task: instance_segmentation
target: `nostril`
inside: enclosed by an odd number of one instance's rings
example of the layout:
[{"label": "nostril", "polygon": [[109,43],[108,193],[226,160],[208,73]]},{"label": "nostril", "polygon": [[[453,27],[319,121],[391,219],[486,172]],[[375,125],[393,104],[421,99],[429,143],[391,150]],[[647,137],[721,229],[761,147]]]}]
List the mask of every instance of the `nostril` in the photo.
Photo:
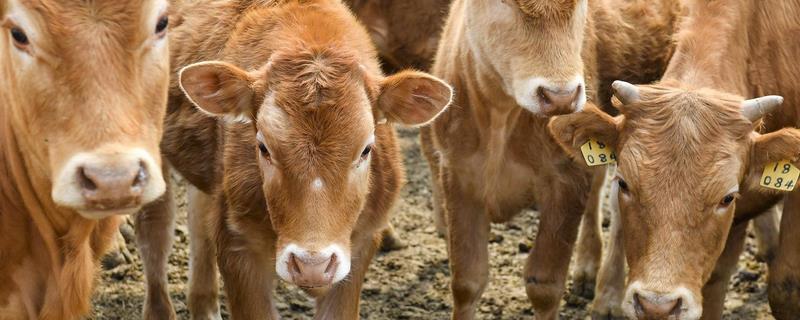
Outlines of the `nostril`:
[{"label": "nostril", "polygon": [[541,87],[541,86],[537,88],[537,95],[540,100],[545,104],[551,104],[552,102],[546,93],[544,87]]},{"label": "nostril", "polygon": [[299,262],[297,260],[296,256],[292,253],[289,260],[290,268],[292,272],[298,275],[302,274],[302,269]]},{"label": "nostril", "polygon": [[678,298],[677,302],[670,313],[670,315],[677,316],[679,316],[681,312],[682,302],[682,298]]},{"label": "nostril", "polygon": [[637,316],[641,316],[640,317],[644,315],[644,311],[641,303],[640,298],[638,293],[634,294],[634,305],[635,311]]},{"label": "nostril", "polygon": [[140,188],[145,185],[146,182],[148,177],[146,168],[144,162],[140,162],[139,167],[139,168],[131,186],[135,188]]},{"label": "nostril", "polygon": [[80,167],[79,169],[78,167],[78,179],[82,189],[89,191],[96,191],[97,189],[97,185],[93,180],[87,173],[84,167]]},{"label": "nostril", "polygon": [[332,255],[326,268],[324,272],[326,274],[333,273],[338,263],[336,254],[332,254]]}]

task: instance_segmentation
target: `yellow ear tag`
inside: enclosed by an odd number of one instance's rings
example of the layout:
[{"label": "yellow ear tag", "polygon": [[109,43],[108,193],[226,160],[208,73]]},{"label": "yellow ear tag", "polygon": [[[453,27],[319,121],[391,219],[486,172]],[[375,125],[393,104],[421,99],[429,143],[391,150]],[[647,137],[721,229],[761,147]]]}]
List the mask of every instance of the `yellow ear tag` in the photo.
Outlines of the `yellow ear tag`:
[{"label": "yellow ear tag", "polygon": [[593,166],[604,165],[612,163],[616,163],[616,155],[612,147],[607,145],[592,138],[591,138],[580,147],[585,161],[588,166]]},{"label": "yellow ear tag", "polygon": [[766,165],[763,172],[760,183],[762,187],[785,191],[791,191],[795,188],[797,181],[800,176],[800,170],[788,161],[784,160],[782,161],[774,162]]}]

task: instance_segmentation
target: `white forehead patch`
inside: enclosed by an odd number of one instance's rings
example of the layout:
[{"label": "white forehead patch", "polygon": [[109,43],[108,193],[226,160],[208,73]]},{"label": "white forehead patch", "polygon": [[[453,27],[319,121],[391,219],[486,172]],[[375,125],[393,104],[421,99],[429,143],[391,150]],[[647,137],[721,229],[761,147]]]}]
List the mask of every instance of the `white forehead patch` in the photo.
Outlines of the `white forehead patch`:
[{"label": "white forehead patch", "polygon": [[324,185],[323,180],[322,182],[321,178],[318,177],[312,181],[311,185],[311,189],[317,191],[319,191],[323,189]]},{"label": "white forehead patch", "polygon": [[260,112],[259,117],[264,122],[262,122],[266,127],[265,129],[272,134],[281,135],[288,130],[289,116],[284,110],[276,105],[274,93],[269,93],[266,97]]}]

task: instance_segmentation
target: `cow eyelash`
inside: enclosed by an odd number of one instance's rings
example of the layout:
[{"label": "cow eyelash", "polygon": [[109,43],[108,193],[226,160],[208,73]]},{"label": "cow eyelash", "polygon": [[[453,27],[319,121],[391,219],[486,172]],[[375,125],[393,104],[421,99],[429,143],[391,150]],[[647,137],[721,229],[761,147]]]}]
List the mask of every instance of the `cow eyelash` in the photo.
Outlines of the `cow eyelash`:
[{"label": "cow eyelash", "polygon": [[618,182],[619,190],[625,192],[623,193],[627,193],[629,192],[629,188],[628,185],[623,179],[619,178],[618,177]]},{"label": "cow eyelash", "polygon": [[366,160],[369,156],[372,151],[373,147],[374,146],[370,144],[369,146],[368,144],[362,152],[360,157],[361,159],[362,160]]},{"label": "cow eyelash", "polygon": [[166,34],[167,29],[169,25],[169,17],[166,13],[165,15],[161,16],[158,21],[155,27],[155,33],[159,38],[163,38]]},{"label": "cow eyelash", "polygon": [[265,144],[260,142],[258,144],[258,148],[262,157],[266,158],[264,159],[269,159],[270,155],[270,154]]},{"label": "cow eyelash", "polygon": [[727,195],[719,202],[719,206],[723,207],[727,207],[731,205],[738,197],[738,193],[732,193]]}]

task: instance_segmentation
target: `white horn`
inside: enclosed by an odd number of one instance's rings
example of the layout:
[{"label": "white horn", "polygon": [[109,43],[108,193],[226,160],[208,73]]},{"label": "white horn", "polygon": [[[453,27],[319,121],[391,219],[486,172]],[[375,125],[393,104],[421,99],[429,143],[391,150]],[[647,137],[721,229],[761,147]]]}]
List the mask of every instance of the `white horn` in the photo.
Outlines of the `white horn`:
[{"label": "white horn", "polygon": [[640,97],[638,88],[634,85],[624,81],[617,80],[612,83],[612,87],[614,90],[614,95],[624,104],[628,104],[633,103],[638,101]]},{"label": "white horn", "polygon": [[784,98],[780,96],[772,95],[746,100],[741,103],[743,115],[752,122],[754,122],[761,118],[766,114],[774,110],[784,102]]}]

